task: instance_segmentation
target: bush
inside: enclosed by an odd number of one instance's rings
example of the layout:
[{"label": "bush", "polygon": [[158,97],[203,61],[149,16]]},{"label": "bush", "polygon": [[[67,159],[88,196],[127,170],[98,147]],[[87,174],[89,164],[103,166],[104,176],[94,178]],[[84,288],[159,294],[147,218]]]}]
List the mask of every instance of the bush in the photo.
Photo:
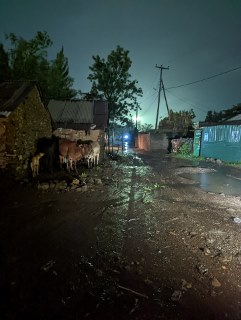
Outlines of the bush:
[{"label": "bush", "polygon": [[183,143],[179,149],[178,148],[178,153],[182,154],[183,155],[189,155],[192,151],[190,147],[190,144],[188,143],[184,143],[184,145]]}]

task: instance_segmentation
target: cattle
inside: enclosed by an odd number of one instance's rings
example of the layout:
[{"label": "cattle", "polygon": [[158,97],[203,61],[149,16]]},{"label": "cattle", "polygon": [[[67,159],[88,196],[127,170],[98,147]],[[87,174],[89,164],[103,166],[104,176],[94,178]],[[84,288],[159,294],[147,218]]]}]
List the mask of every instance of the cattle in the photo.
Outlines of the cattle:
[{"label": "cattle", "polygon": [[76,171],[76,165],[79,160],[84,159],[84,155],[83,151],[84,149],[82,145],[78,145],[76,144],[75,146],[71,146],[68,151],[67,158],[67,164],[69,165],[69,169],[73,170],[75,168]]},{"label": "cattle", "polygon": [[99,160],[100,150],[100,146],[99,142],[95,141],[95,143],[93,140],[90,144],[90,152],[88,156],[88,167],[93,167],[98,166]]},{"label": "cattle", "polygon": [[60,168],[63,169],[64,165],[64,163],[65,165],[67,161],[66,157],[63,156],[59,154],[59,158]]},{"label": "cattle", "polygon": [[59,142],[59,152],[63,157],[67,157],[68,152],[69,148],[76,146],[77,144],[76,142],[71,140],[65,139],[60,139]]},{"label": "cattle", "polygon": [[76,171],[76,166],[77,162],[81,160],[87,162],[88,169],[92,167],[97,166],[99,161],[100,147],[99,143],[91,140],[84,140],[86,141],[78,140],[77,142],[66,139],[63,139],[53,136],[50,138],[40,138],[37,143],[37,152],[43,154],[43,160],[40,164],[44,165],[44,168],[51,173],[53,172],[54,168],[59,167],[62,169],[65,163],[68,171],[75,169]]},{"label": "cattle", "polygon": [[58,157],[59,153],[58,148],[59,142],[59,138],[54,136],[50,137],[44,137],[39,139],[37,143],[37,151],[40,153],[44,153],[43,161],[45,169],[49,172],[52,173],[57,166],[59,161]]},{"label": "cattle", "polygon": [[40,160],[44,155],[44,153],[38,153],[37,155],[33,156],[31,160],[30,165],[32,172],[33,177],[36,177],[39,173],[39,164]]},{"label": "cattle", "polygon": [[85,146],[84,146],[80,143],[66,139],[60,139],[59,142],[59,155],[61,166],[62,166],[64,162],[66,162],[68,171],[75,169],[76,171],[76,163],[82,159],[84,159],[87,151]]},{"label": "cattle", "polygon": [[98,165],[99,161],[100,150],[100,146],[99,142],[94,141],[90,140],[85,140],[85,141],[80,139],[76,142],[81,145],[85,148],[85,151],[83,152],[83,156],[87,163],[88,168],[94,167]]},{"label": "cattle", "polygon": [[76,163],[81,160],[86,161],[89,169],[90,168],[98,165],[99,160],[100,148],[100,144],[91,140],[84,141],[80,140],[77,141],[77,142],[66,139],[60,139],[59,142],[59,157],[61,166],[62,168],[64,163],[68,164],[67,165],[67,170],[69,171],[75,169],[76,171]]}]

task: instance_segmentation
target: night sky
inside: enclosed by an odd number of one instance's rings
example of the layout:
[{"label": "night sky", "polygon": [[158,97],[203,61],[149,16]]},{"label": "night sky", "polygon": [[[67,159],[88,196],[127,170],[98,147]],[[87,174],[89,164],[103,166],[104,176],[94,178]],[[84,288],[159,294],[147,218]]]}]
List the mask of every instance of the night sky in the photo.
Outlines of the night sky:
[{"label": "night sky", "polygon": [[[85,0],[0,0],[0,40],[7,49],[4,35],[11,32],[28,40],[33,38],[37,31],[47,31],[53,43],[48,58],[53,59],[62,46],[69,62],[70,76],[74,78],[74,88],[86,92],[90,90],[92,84],[86,79],[90,72],[89,66],[93,64],[92,56],[98,54],[104,59],[118,45],[130,51],[129,55],[133,63],[130,71],[133,80],[138,80],[144,94],[140,102],[142,109],[139,113],[141,117],[141,123],[150,123],[155,125],[159,79],[159,70],[155,65],[171,66],[169,70],[163,70],[163,78],[169,107],[176,111],[193,109],[196,115],[196,121],[204,120],[208,110],[218,111],[230,108],[234,105],[241,103],[241,0]],[[194,84],[178,88],[168,89],[169,88],[211,77],[223,73],[225,74]],[[167,114],[164,98],[162,94],[160,104],[160,116],[164,118]],[[238,70],[226,73],[225,72],[235,68]]]}]

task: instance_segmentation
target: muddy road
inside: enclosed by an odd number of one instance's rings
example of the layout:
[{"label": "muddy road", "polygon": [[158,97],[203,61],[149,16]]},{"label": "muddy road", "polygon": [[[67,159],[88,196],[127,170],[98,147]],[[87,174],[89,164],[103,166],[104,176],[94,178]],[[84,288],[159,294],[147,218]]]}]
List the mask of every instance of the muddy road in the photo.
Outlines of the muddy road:
[{"label": "muddy road", "polygon": [[[241,319],[241,225],[237,219],[241,214],[241,193],[235,196],[203,191],[195,181],[187,178],[186,173],[211,172],[218,169],[215,164],[199,163],[175,159],[157,152],[152,154],[140,153],[126,155],[116,161],[108,160],[103,165],[89,173],[91,183],[86,179],[86,188],[72,188],[70,180],[67,187],[60,190],[50,188],[46,191],[38,190],[35,184],[17,185],[1,179],[0,248],[0,314],[2,319],[129,319]],[[237,175],[236,169],[230,168],[230,175]]]}]

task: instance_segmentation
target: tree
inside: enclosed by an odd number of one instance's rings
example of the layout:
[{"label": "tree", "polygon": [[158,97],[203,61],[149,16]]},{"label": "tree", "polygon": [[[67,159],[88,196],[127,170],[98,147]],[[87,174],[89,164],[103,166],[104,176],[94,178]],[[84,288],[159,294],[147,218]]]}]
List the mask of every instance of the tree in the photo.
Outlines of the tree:
[{"label": "tree", "polygon": [[144,132],[148,132],[153,129],[153,125],[151,124],[146,124],[148,123],[142,124],[139,122],[138,121],[137,128],[138,126],[138,131]]},{"label": "tree", "polygon": [[9,80],[11,76],[10,68],[9,66],[8,55],[4,48],[2,44],[0,44],[0,83],[4,81]]},{"label": "tree", "polygon": [[94,62],[90,69],[93,72],[87,77],[92,83],[92,95],[94,92],[97,97],[102,97],[108,101],[109,115],[109,121],[119,121],[122,123],[126,123],[131,112],[141,108],[140,107],[137,99],[142,96],[142,89],[137,87],[138,81],[134,80],[131,80],[131,75],[128,73],[132,63],[128,55],[130,53],[119,46],[118,45],[116,50],[111,51],[106,60],[99,57],[99,55],[93,57]]},{"label": "tree", "polygon": [[208,111],[205,120],[207,122],[211,122],[218,123],[229,120],[231,118],[241,113],[241,103],[235,105],[231,108],[218,112],[214,111]]},{"label": "tree", "polygon": [[89,100],[103,100],[104,98],[103,94],[98,93],[98,91],[97,86],[95,82],[93,82],[92,87],[90,92],[85,94],[84,97],[84,99]]},{"label": "tree", "polygon": [[[63,48],[56,54],[56,59],[50,62],[47,58],[48,54],[47,49],[53,44],[47,32],[42,32],[38,31],[34,38],[28,41],[11,33],[5,37],[10,41],[12,48],[7,52],[8,60],[8,64],[11,74],[10,78],[14,80],[30,80],[37,81],[41,87],[42,93],[47,103],[49,98],[58,99],[68,99],[73,97],[77,94],[72,88],[73,80],[69,75],[68,61],[64,54]],[[9,80],[5,76],[3,80]],[[1,47],[0,49],[0,57],[1,55]]]},{"label": "tree", "polygon": [[220,121],[223,117],[223,116],[222,112],[219,112],[219,113],[215,111],[208,111],[205,119],[205,122],[211,122],[216,123]]},{"label": "tree", "polygon": [[13,48],[9,52],[9,65],[11,69],[12,73],[12,79],[17,80],[34,80],[38,81],[38,77],[41,71],[40,67],[47,58],[47,48],[51,46],[52,42],[50,38],[46,32],[37,32],[36,36],[32,39],[28,41],[20,37],[18,38],[15,34],[11,33],[8,35],[6,35],[6,39],[9,40]]},{"label": "tree", "polygon": [[212,111],[208,111],[205,119],[205,122],[212,122],[213,114],[213,112]]},{"label": "tree", "polygon": [[191,109],[188,111],[182,110],[178,112],[175,112],[171,109],[170,108],[169,115],[169,116],[161,120],[159,124],[159,127],[168,126],[175,128],[181,127],[186,128],[187,128],[190,126],[192,126],[192,121],[195,117],[195,113],[194,113],[193,109]]},{"label": "tree", "polygon": [[73,84],[73,80],[69,75],[68,59],[64,56],[64,49],[62,46],[62,49],[57,53],[56,58],[52,63],[50,67],[48,83],[48,92],[49,98],[53,97],[56,99],[62,100],[66,99],[70,99],[76,96],[76,91],[72,89],[71,88]]}]

